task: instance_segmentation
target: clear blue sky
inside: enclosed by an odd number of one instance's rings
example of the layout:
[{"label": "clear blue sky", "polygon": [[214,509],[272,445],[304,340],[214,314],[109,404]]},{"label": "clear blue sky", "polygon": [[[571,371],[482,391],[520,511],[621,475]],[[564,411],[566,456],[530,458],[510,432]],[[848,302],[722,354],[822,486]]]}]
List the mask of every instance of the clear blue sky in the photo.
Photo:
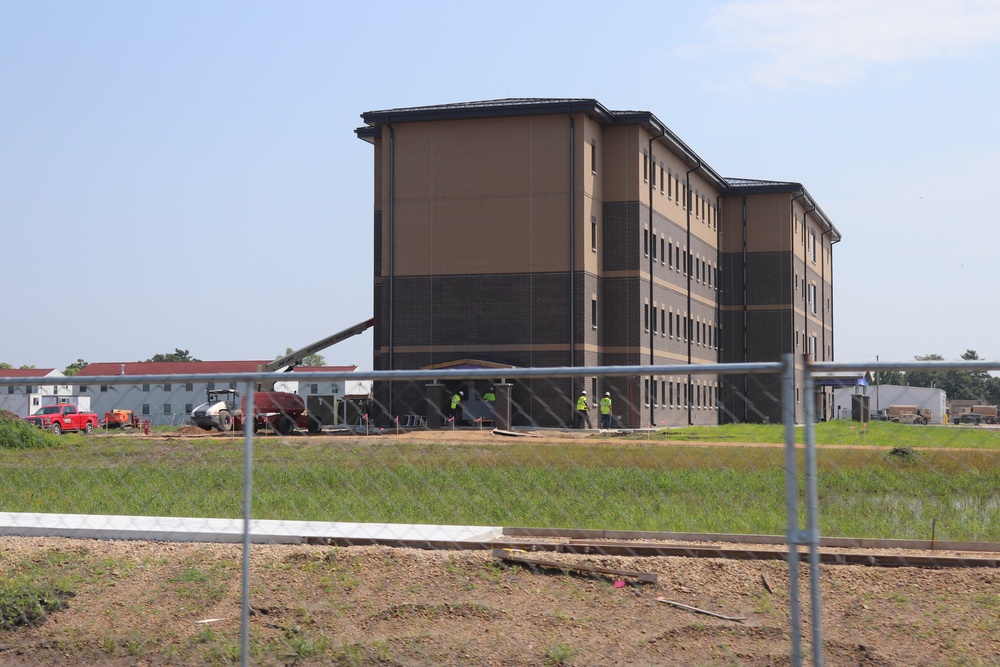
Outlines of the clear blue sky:
[{"label": "clear blue sky", "polygon": [[[987,359],[1000,359],[995,186],[1000,155],[998,76],[1000,69],[1000,1],[896,0],[747,0],[739,2],[586,2],[429,3],[255,2],[5,2],[0,7],[0,218],[6,311],[0,331],[0,361],[61,369],[73,361],[132,361],[181,348],[202,359],[269,359],[363,320],[372,315],[372,148],[353,134],[366,110],[511,97],[593,97],[609,108],[651,110],[723,176],[802,181],[845,237],[835,248],[835,330],[837,360],[905,360],[932,352],[953,360],[970,347]],[[327,362],[371,368],[371,332],[324,351]]]}]

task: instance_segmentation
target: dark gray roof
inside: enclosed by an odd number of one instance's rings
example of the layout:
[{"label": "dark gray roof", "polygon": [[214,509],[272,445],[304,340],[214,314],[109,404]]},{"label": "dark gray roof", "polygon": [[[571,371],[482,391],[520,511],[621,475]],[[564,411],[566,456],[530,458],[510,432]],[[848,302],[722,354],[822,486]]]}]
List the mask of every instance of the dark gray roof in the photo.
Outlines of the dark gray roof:
[{"label": "dark gray roof", "polygon": [[555,105],[564,107],[568,105],[574,106],[584,102],[593,105],[597,105],[596,100],[581,98],[504,98],[492,100],[474,101],[457,103],[397,108],[379,111],[372,111],[362,114],[363,118],[371,114],[381,115],[386,114],[411,114],[416,112],[481,109],[540,106],[548,106]]},{"label": "dark gray roof", "polygon": [[726,177],[725,180],[732,188],[758,191],[764,189],[775,191],[797,190],[803,187],[800,183],[782,181]]},{"label": "dark gray roof", "polygon": [[725,181],[729,187],[730,194],[736,194],[797,193],[813,211],[821,218],[834,237],[834,242],[840,241],[842,237],[832,222],[808,191],[801,183],[782,181],[725,177]]},{"label": "dark gray roof", "polygon": [[727,185],[722,177],[717,173],[661,121],[649,111],[611,110],[592,98],[504,98],[500,99],[369,111],[360,114],[366,125],[356,129],[357,137],[370,142],[381,135],[381,126],[385,124],[426,121],[515,116],[530,114],[551,114],[584,113],[603,125],[641,125],[658,141],[683,160],[689,168],[700,170],[704,177],[713,182],[721,189],[725,190]]}]

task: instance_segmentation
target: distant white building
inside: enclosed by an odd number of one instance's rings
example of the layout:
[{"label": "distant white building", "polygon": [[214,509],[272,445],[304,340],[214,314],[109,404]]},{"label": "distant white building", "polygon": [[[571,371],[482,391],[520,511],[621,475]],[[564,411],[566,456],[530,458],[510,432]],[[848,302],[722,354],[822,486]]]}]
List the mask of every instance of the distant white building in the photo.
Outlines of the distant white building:
[{"label": "distant white building", "polygon": [[856,394],[863,394],[869,396],[869,407],[872,414],[885,410],[894,405],[912,405],[921,408],[930,408],[932,415],[931,423],[939,424],[944,422],[944,417],[947,413],[946,395],[943,389],[892,385],[870,385],[834,389],[835,418],[851,420],[852,396]]},{"label": "distant white building", "polygon": [[6,410],[23,418],[32,414],[42,407],[58,403],[72,403],[82,410],[89,410],[89,401],[85,398],[82,402],[71,386],[61,383],[65,376],[62,372],[51,368],[33,369],[0,369],[0,380],[15,380],[23,378],[51,378],[52,384],[27,384],[13,383],[0,387],[0,409]]},{"label": "distant white building", "polygon": [[[77,388],[80,396],[89,397],[91,409],[103,417],[104,413],[117,409],[131,410],[141,418],[149,420],[152,425],[182,425],[188,423],[193,409],[206,401],[208,390],[231,388],[241,390],[237,383],[211,383],[183,381],[183,376],[208,374],[256,372],[260,366],[271,362],[260,361],[123,362],[90,363],[75,376],[78,381],[88,377],[115,376],[179,375],[180,382],[120,384],[83,383]],[[298,372],[354,372],[358,367],[352,366],[299,367],[287,374],[288,379],[275,383],[275,390],[296,393],[303,397],[310,413],[323,413],[324,424],[336,423],[333,415],[343,415],[340,404],[346,397],[369,396],[370,382],[346,382],[342,381],[300,382],[293,377]]]}]

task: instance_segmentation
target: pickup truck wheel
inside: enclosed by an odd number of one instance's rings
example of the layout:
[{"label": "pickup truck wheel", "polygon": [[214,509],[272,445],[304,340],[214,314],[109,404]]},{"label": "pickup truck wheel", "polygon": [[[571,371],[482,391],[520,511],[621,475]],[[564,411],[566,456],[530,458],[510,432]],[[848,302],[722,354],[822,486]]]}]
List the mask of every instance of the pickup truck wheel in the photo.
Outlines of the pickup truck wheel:
[{"label": "pickup truck wheel", "polygon": [[87,423],[84,429],[84,434],[87,435],[92,435],[94,431],[94,424],[91,422],[87,422]]},{"label": "pickup truck wheel", "polygon": [[219,411],[217,427],[220,432],[228,432],[232,430],[233,426],[233,416],[227,411]]},{"label": "pickup truck wheel", "polygon": [[62,434],[62,428],[60,422],[54,422],[51,427],[51,431],[54,435],[58,436]]}]

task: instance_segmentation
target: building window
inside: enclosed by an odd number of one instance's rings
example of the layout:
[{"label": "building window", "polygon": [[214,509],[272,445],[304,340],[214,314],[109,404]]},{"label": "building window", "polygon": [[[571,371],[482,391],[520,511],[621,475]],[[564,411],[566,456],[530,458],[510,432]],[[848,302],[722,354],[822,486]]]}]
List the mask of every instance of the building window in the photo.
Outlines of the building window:
[{"label": "building window", "polygon": [[666,325],[667,313],[666,309],[661,309],[660,313],[661,317],[661,325],[660,330],[661,336],[666,336],[667,327]]},{"label": "building window", "polygon": [[652,313],[652,329],[654,334],[658,333],[658,329],[659,309],[655,306],[653,306]]},{"label": "building window", "polygon": [[171,383],[164,383],[163,385],[163,389],[166,393],[167,392],[171,391]]},{"label": "building window", "polygon": [[172,408],[171,404],[168,403],[163,405],[163,414],[172,414]]},{"label": "building window", "polygon": [[592,245],[592,250],[596,252],[597,250],[597,221],[596,216],[592,216],[591,219]]},{"label": "building window", "polygon": [[150,390],[150,385],[147,383],[146,383],[142,385],[142,391],[145,392],[149,392]]},{"label": "building window", "polygon": [[661,163],[660,168],[660,190],[661,196],[664,192],[664,169]]},{"label": "building window", "polygon": [[597,299],[592,297],[591,306],[591,318],[592,328],[596,330],[598,325],[598,316]]},{"label": "building window", "polygon": [[658,406],[657,381],[654,379],[651,384],[652,397],[651,398],[653,406]]},{"label": "building window", "polygon": [[674,327],[673,322],[674,320],[673,313],[670,313],[668,320],[669,335],[672,339],[674,336]]},{"label": "building window", "polygon": [[648,333],[650,324],[649,326],[650,307],[648,303],[644,305],[644,330]]},{"label": "building window", "polygon": [[816,261],[816,235],[814,230],[810,230],[810,235],[811,250],[810,252],[811,256],[811,260],[814,264]]},{"label": "building window", "polygon": [[655,232],[652,237],[651,246],[652,259],[655,261],[657,258],[657,246]]},{"label": "building window", "polygon": [[88,392],[88,388],[87,385],[80,385],[80,392],[82,393],[86,393]]},{"label": "building window", "polygon": [[649,256],[649,229],[644,229],[643,236],[643,244],[644,256]]},{"label": "building window", "polygon": [[193,409],[193,404],[189,403],[185,404],[185,413],[189,415],[190,415]]},{"label": "building window", "polygon": [[194,391],[193,390],[193,383],[189,382],[185,384],[185,391],[190,392]]},{"label": "building window", "polygon": [[596,141],[591,139],[591,161],[592,173],[595,174],[597,173],[597,154]]},{"label": "building window", "polygon": [[809,286],[809,301],[810,309],[812,314],[817,314],[817,295],[816,290],[817,288],[815,284]]},{"label": "building window", "polygon": [[645,378],[644,383],[644,405],[649,406],[650,391],[649,384],[649,380]]},{"label": "building window", "polygon": [[141,414],[145,415],[149,415],[150,413],[150,408],[149,404],[142,404],[141,413]]},{"label": "building window", "polygon": [[15,392],[15,388],[12,384],[11,386],[8,386],[7,391],[8,394],[14,394]]},{"label": "building window", "polygon": [[674,247],[672,242],[668,244],[668,264],[669,268],[674,269]]},{"label": "building window", "polygon": [[101,385],[100,388],[100,392],[107,392],[108,390],[108,385]]},{"label": "building window", "polygon": [[656,167],[655,162],[652,167],[651,174],[652,184],[651,182],[652,188],[654,191],[657,187],[656,176]]},{"label": "building window", "polygon": [[237,387],[237,383],[235,382],[230,382],[229,384],[229,388],[232,389],[236,389]]},{"label": "building window", "polygon": [[643,181],[648,183],[649,177],[649,156],[644,153],[643,156]]},{"label": "building window", "polygon": [[665,247],[666,249],[665,240],[661,235],[660,240],[660,259],[661,265],[664,265],[666,260]]},{"label": "building window", "polygon": [[669,199],[673,199],[673,177],[672,173],[669,169],[667,172],[667,195]]},{"label": "building window", "polygon": [[318,389],[318,384],[314,383],[310,385],[310,394],[315,395],[319,394]]},{"label": "building window", "polygon": [[214,390],[215,388],[215,383],[213,382],[208,382],[206,386],[207,390]]}]

